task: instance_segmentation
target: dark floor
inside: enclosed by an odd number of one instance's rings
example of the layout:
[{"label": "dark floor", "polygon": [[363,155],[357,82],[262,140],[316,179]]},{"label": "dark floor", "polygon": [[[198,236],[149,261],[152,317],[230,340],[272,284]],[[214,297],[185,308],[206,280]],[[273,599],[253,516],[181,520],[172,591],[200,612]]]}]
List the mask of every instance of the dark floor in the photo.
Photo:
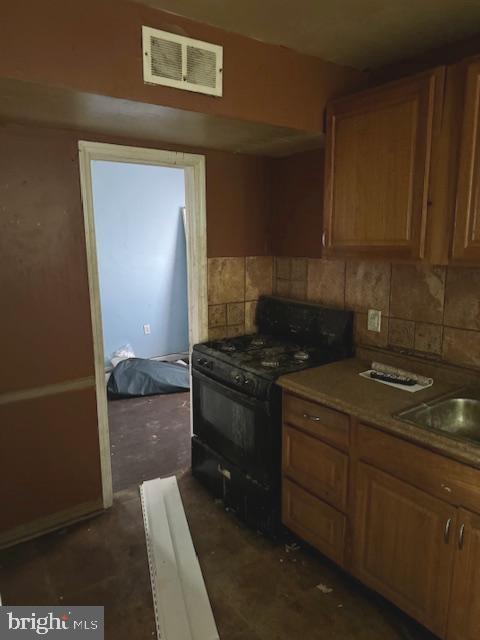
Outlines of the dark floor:
[{"label": "dark floor", "polygon": [[[185,509],[222,640],[429,640],[433,638],[390,605],[361,586],[318,555],[307,549],[287,552],[285,545],[274,545],[263,537],[245,528],[215,500],[187,473],[179,482]],[[153,638],[155,627],[140,501],[137,488],[133,488],[116,494],[113,508],[98,517],[0,553],[0,589],[4,604],[38,604],[105,605],[106,640],[145,640]],[[324,594],[316,585],[325,585],[333,591]]]},{"label": "dark floor", "polygon": [[114,492],[137,485],[146,480],[180,473],[190,467],[190,393],[180,393],[110,401],[108,406],[113,484]]}]

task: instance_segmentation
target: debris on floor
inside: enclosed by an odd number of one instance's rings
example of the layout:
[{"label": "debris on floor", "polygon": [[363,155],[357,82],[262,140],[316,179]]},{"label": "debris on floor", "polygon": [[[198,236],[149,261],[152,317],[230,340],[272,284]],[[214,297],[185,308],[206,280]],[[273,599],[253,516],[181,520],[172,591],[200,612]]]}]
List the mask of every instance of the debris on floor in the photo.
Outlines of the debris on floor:
[{"label": "debris on floor", "polygon": [[176,363],[164,362],[141,358],[128,358],[119,362],[112,371],[107,384],[107,390],[109,399],[147,396],[161,394],[168,394],[188,390],[190,386],[190,375],[188,367]]},{"label": "debris on floor", "polygon": [[320,584],[316,585],[316,588],[324,594],[328,594],[332,592],[334,590],[321,582]]}]

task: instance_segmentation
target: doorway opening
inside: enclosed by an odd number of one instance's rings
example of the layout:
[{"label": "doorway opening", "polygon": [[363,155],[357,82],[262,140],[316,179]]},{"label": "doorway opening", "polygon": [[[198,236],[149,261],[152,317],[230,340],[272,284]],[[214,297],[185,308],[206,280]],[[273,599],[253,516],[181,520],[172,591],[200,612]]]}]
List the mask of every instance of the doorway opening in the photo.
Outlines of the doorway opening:
[{"label": "doorway opening", "polygon": [[107,380],[113,375],[109,388],[126,361],[121,358],[129,357],[128,365],[138,365],[141,370],[136,379],[141,380],[145,370],[152,370],[154,376],[170,367],[181,369],[187,387],[189,377],[188,360],[192,345],[207,338],[205,186],[204,156],[87,142],[79,142],[80,164],[89,275],[104,506],[111,506],[114,492],[155,477],[173,474],[189,466],[191,423],[189,391],[107,401]]}]

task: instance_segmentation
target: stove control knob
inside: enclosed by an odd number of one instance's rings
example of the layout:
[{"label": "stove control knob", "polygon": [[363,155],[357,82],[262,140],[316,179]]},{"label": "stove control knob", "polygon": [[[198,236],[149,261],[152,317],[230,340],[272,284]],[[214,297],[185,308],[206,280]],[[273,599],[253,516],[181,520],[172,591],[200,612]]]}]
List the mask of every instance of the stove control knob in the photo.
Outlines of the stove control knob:
[{"label": "stove control knob", "polygon": [[243,383],[245,385],[250,385],[252,384],[252,380],[248,378],[244,378]]},{"label": "stove control knob", "polygon": [[208,360],[204,358],[200,358],[198,361],[198,364],[201,366],[206,366],[208,364]]},{"label": "stove control knob", "polygon": [[241,384],[242,382],[242,376],[237,374],[237,375],[234,376],[234,379],[236,383]]}]

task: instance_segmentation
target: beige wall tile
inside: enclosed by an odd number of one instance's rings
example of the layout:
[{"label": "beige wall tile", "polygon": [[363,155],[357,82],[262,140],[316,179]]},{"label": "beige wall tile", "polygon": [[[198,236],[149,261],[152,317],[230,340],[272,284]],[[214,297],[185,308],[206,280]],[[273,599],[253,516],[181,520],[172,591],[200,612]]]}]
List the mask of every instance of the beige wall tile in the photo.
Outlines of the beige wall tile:
[{"label": "beige wall tile", "polygon": [[245,335],[245,326],[243,323],[242,325],[228,326],[227,329],[227,336],[230,337],[234,337],[238,336]]},{"label": "beige wall tile", "polygon": [[291,280],[307,280],[307,258],[291,258]]},{"label": "beige wall tile", "polygon": [[347,262],[346,271],[345,308],[357,311],[366,311],[369,309],[376,309],[387,315],[389,314],[390,282],[391,266],[387,263]]},{"label": "beige wall tile", "polygon": [[443,326],[425,323],[415,323],[415,350],[422,352],[440,355],[442,350]]},{"label": "beige wall tile", "polygon": [[449,267],[447,271],[447,276],[445,298],[445,307],[444,324],[449,326],[470,329],[480,329],[480,269],[476,268],[465,268]]},{"label": "beige wall tile", "polygon": [[480,331],[474,331],[445,327],[443,339],[443,356],[445,360],[456,364],[480,368]]},{"label": "beige wall tile", "polygon": [[229,257],[223,257],[221,258],[210,258],[208,261],[208,300],[209,304],[218,304],[230,302],[243,302],[245,299],[245,258]]},{"label": "beige wall tile", "polygon": [[255,322],[257,303],[256,301],[247,301],[245,304],[245,330],[247,334],[256,332],[257,328]]},{"label": "beige wall tile", "polygon": [[445,267],[436,267],[424,265],[397,265],[392,265],[391,302],[391,315],[398,318],[440,324],[442,323],[443,317],[446,271]]},{"label": "beige wall tile", "polygon": [[209,340],[219,340],[225,338],[227,335],[227,327],[225,326],[221,326],[219,327],[213,327],[209,328],[208,335],[209,333]]},{"label": "beige wall tile", "polygon": [[244,324],[245,320],[245,307],[244,303],[227,303],[227,325],[240,325]]},{"label": "beige wall tile", "polygon": [[389,325],[389,344],[394,347],[414,350],[415,326],[414,322],[394,318],[390,318]]},{"label": "beige wall tile", "polygon": [[306,280],[300,280],[298,281],[292,281],[290,284],[290,297],[297,300],[302,300],[302,301],[306,300],[307,288],[307,284]]},{"label": "beige wall tile", "polygon": [[291,258],[281,257],[275,257],[275,277],[278,278],[285,279],[289,280],[291,276]]},{"label": "beige wall tile", "polygon": [[257,300],[261,294],[270,295],[273,289],[273,258],[266,256],[246,257],[246,281],[245,300]]},{"label": "beige wall tile", "polygon": [[389,321],[388,317],[382,317],[381,328],[381,332],[372,332],[367,329],[367,313],[357,312],[355,316],[354,326],[355,344],[383,347],[386,347],[388,343],[388,339]]},{"label": "beige wall tile", "polygon": [[208,309],[209,327],[215,327],[219,326],[226,325],[226,305],[222,304],[223,305],[209,305]]},{"label": "beige wall tile", "polygon": [[337,260],[315,259],[308,259],[308,266],[307,291],[307,298],[309,301],[321,303],[325,305],[340,308],[344,308],[345,300],[345,262]]},{"label": "beige wall tile", "polygon": [[290,295],[291,282],[290,280],[286,280],[276,279],[275,284],[275,294],[279,296],[285,297],[289,297]]}]

